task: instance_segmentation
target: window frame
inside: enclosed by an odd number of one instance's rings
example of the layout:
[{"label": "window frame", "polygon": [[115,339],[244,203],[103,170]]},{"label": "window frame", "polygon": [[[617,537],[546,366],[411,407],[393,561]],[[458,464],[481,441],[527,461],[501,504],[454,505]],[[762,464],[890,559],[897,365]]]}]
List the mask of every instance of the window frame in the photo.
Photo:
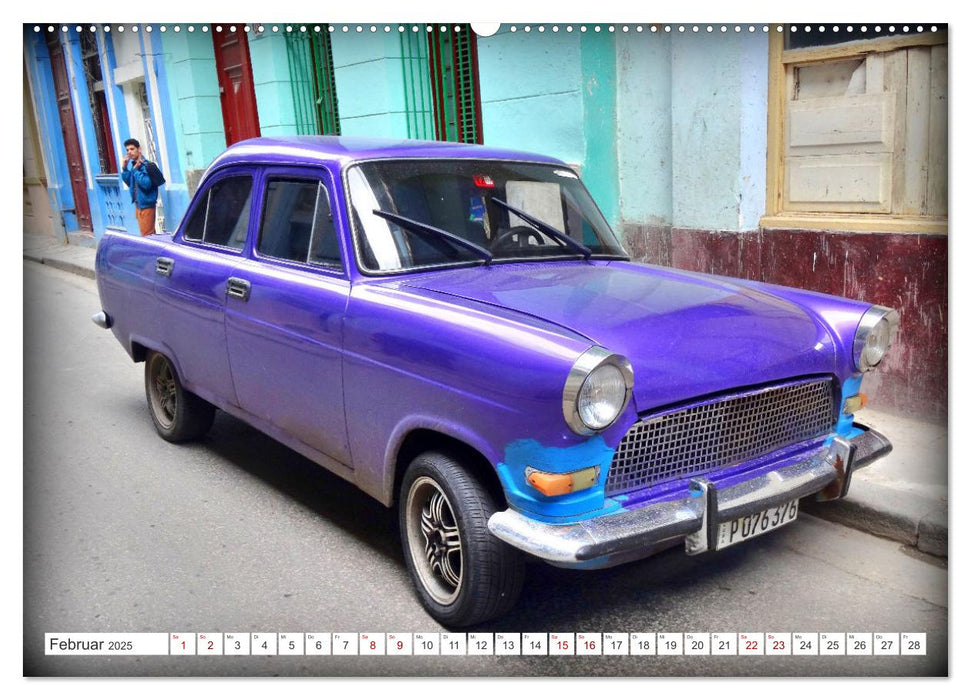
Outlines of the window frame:
[{"label": "window frame", "polygon": [[785,38],[790,30],[788,25],[783,25],[783,31],[769,33],[769,67],[766,168],[766,210],[758,225],[764,229],[797,229],[900,233],[946,234],[948,230],[948,217],[907,215],[888,213],[841,213],[835,212],[817,213],[785,209],[786,150],[785,145],[788,85],[787,68],[804,64],[865,57],[869,54],[890,52],[911,47],[945,45],[949,42],[947,31],[859,40],[818,47],[785,49]]},{"label": "window frame", "polygon": [[[244,257],[248,248],[249,243],[253,236],[253,222],[255,210],[257,188],[259,181],[256,169],[247,167],[228,169],[215,173],[204,183],[204,187],[199,190],[193,199],[192,205],[180,223],[177,233],[174,239],[178,243],[197,248]],[[206,212],[205,216],[208,221],[209,214],[208,210],[212,188],[225,180],[236,177],[249,177],[251,181],[249,216],[247,224],[247,235],[241,248],[237,248],[213,243],[205,240],[205,226],[203,230],[203,238],[199,239],[189,238],[185,236],[187,225],[202,205],[206,207]]]},{"label": "window frame", "polygon": [[[258,186],[259,194],[257,218],[251,234],[252,239],[249,248],[249,256],[255,261],[290,268],[325,273],[332,276],[345,278],[347,274],[347,250],[343,242],[335,204],[332,179],[326,169],[308,167],[281,166],[277,167],[266,167],[262,170]],[[259,240],[261,235],[267,200],[267,193],[269,182],[276,179],[309,182],[315,182],[322,187],[327,199],[341,260],[339,264],[304,262],[268,255],[259,251]]]}]

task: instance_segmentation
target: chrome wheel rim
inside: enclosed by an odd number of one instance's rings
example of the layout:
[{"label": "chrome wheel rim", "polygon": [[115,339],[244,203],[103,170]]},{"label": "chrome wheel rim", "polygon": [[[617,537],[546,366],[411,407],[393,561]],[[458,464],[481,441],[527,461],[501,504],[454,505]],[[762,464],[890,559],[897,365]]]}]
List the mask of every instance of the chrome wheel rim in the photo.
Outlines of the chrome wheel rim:
[{"label": "chrome wheel rim", "polygon": [[164,429],[171,427],[174,422],[176,413],[176,396],[177,392],[175,375],[170,364],[166,358],[160,355],[155,355],[152,360],[150,371],[149,388],[151,403],[154,415]]},{"label": "chrome wheel rim", "polygon": [[463,557],[460,533],[452,507],[445,493],[433,479],[424,476],[416,479],[409,490],[406,502],[406,527],[410,553],[414,567],[424,588],[437,603],[447,605],[455,601],[462,587],[462,575]]}]

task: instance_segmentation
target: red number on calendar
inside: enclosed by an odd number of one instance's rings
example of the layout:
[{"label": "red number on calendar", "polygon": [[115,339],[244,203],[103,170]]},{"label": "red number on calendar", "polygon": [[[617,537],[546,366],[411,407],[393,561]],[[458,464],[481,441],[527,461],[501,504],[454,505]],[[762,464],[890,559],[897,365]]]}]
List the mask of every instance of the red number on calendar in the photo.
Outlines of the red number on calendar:
[{"label": "red number on calendar", "polygon": [[402,641],[398,641],[396,644],[396,646],[398,650],[402,650],[404,645]]},{"label": "red number on calendar", "polygon": [[209,641],[208,644],[207,648],[208,650],[212,650],[214,649],[214,645],[213,641]]},{"label": "red number on calendar", "polygon": [[758,648],[758,642],[754,640],[750,640],[746,642],[746,650],[757,650]]}]

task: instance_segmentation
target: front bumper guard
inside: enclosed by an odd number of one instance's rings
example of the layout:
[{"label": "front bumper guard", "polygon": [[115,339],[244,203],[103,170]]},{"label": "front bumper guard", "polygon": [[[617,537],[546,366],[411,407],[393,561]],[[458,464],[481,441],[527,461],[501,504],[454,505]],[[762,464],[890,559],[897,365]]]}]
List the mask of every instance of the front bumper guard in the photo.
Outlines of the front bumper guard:
[{"label": "front bumper guard", "polygon": [[495,536],[520,550],[558,566],[585,568],[633,559],[641,552],[645,555],[678,538],[685,538],[687,554],[698,554],[711,548],[718,524],[756,513],[815,493],[820,501],[841,498],[847,493],[853,473],[892,451],[892,445],[884,435],[855,423],[862,433],[849,440],[838,437],[803,461],[770,471],[743,482],[720,488],[706,478],[692,479],[687,495],[621,513],[568,524],[542,522],[510,509],[493,514],[487,525]]}]

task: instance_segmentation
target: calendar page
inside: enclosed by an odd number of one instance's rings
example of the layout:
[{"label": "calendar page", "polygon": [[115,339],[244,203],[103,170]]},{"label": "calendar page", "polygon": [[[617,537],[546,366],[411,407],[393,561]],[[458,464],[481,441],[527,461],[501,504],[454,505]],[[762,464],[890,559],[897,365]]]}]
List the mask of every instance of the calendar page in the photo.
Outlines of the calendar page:
[{"label": "calendar page", "polygon": [[[126,677],[948,677],[950,654],[946,427],[893,401],[934,403],[947,383],[922,356],[946,329],[946,303],[907,301],[946,292],[948,23],[883,23],[868,23],[434,22],[338,21],[23,23],[24,112],[24,675]],[[881,342],[883,326],[858,331],[861,301],[898,306],[905,351],[865,374],[840,354]],[[907,516],[884,516],[905,464],[927,463],[932,482],[908,492]],[[236,12],[236,19],[337,19],[321,6]],[[41,226],[77,259],[28,250],[28,227]],[[750,285],[789,286],[801,305],[846,297],[823,315]],[[150,204],[137,183],[148,160],[165,176]],[[370,224],[397,250],[393,266],[366,242]],[[476,201],[471,221],[431,211]],[[773,409],[814,382],[822,392]],[[494,14],[451,9],[424,19]],[[803,419],[800,401],[817,407],[819,425]],[[386,160],[398,163],[395,178],[374,175]],[[616,20],[654,13],[627,5]],[[500,219],[516,226],[484,237]],[[152,231],[138,231],[150,207]],[[577,14],[549,8],[536,17]]]}]

